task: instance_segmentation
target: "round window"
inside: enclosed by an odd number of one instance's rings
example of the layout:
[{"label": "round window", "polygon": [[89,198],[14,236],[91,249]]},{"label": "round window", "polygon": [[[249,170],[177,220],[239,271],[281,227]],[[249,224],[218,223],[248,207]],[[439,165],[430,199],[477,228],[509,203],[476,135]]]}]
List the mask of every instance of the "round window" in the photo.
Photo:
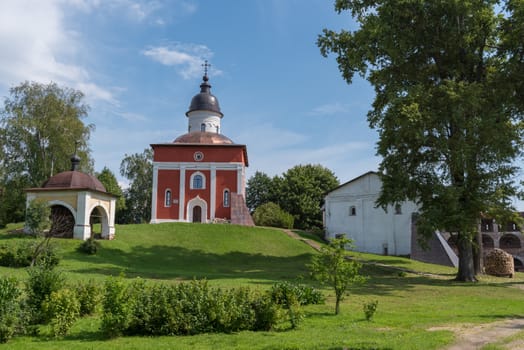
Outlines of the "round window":
[{"label": "round window", "polygon": [[198,151],[194,153],[194,160],[197,161],[202,161],[204,157],[203,153],[199,151]]}]

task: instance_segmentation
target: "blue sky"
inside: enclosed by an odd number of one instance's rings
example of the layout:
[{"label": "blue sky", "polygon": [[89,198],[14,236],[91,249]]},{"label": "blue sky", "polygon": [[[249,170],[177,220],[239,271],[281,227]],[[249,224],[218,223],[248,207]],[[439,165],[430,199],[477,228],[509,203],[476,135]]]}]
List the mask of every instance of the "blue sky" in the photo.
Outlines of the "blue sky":
[{"label": "blue sky", "polygon": [[376,131],[369,129],[366,118],[374,93],[367,82],[357,78],[351,86],[342,80],[334,56],[323,58],[315,43],[323,28],[338,29],[354,29],[355,25],[348,13],[336,14],[331,0],[80,0],[1,0],[0,5],[0,96],[7,96],[9,88],[25,80],[44,82],[52,81],[83,91],[91,108],[86,122],[96,124],[90,142],[97,172],[107,165],[124,185],[118,167],[125,155],[141,152],[151,144],[171,141],[188,130],[186,113],[192,96],[198,93],[203,71],[201,65],[206,58],[212,65],[209,72],[212,93],[218,98],[223,114],[222,133],[236,142],[247,145],[249,160],[248,177],[260,170],[271,176],[281,174],[297,164],[320,164],[332,170],[342,183],[370,170],[376,170],[380,160],[375,156]]}]

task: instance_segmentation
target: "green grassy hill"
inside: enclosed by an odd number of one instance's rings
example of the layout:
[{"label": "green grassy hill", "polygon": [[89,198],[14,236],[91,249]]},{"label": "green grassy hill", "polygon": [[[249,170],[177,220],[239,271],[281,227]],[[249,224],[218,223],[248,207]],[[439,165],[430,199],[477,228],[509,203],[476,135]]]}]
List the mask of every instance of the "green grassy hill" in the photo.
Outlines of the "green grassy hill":
[{"label": "green grassy hill", "polygon": [[[97,316],[78,320],[69,335],[58,339],[50,338],[48,330],[43,326],[40,336],[15,338],[0,349],[269,349],[401,349],[440,349],[451,343],[455,335],[449,330],[430,330],[437,326],[467,327],[468,325],[524,316],[524,275],[518,272],[514,279],[483,277],[478,284],[453,282],[454,269],[415,262],[406,258],[377,256],[369,254],[354,254],[366,263],[362,272],[370,277],[365,285],[352,288],[341,309],[341,315],[334,316],[334,293],[328,288],[323,289],[328,303],[304,307],[305,318],[297,330],[274,332],[241,332],[234,334],[207,334],[195,336],[159,337],[122,337],[106,341],[99,330],[100,320]],[[207,278],[213,285],[226,288],[245,286],[252,288],[266,288],[276,281],[291,280],[307,275],[306,265],[315,251],[303,242],[293,239],[276,229],[252,228],[228,225],[172,224],[118,226],[115,241],[102,241],[101,251],[93,257],[75,252],[81,241],[56,239],[63,257],[59,266],[71,284],[80,279],[94,279],[102,281],[108,276],[124,273],[127,278],[138,277],[170,283],[197,278]],[[363,304],[374,300],[378,301],[378,310],[372,323],[364,319]],[[0,244],[25,239],[7,232],[17,226],[11,226],[6,230],[0,230]],[[0,274],[27,278],[25,269],[0,268]],[[401,272],[396,268],[406,268],[417,273]],[[305,277],[304,282],[310,284],[314,283]],[[517,336],[524,340],[524,332]]]},{"label": "green grassy hill", "polygon": [[[101,240],[101,248],[98,254],[92,256],[83,254],[76,251],[81,242],[76,240],[54,239],[59,248],[62,259],[59,267],[73,279],[103,278],[109,275],[117,276],[122,273],[129,278],[139,277],[147,279],[157,279],[170,281],[207,278],[212,283],[227,285],[235,285],[243,283],[272,283],[276,280],[292,280],[306,273],[305,266],[315,251],[302,242],[291,239],[279,230],[273,229],[245,227],[233,225],[204,225],[177,223],[166,223],[154,225],[124,225],[116,227],[116,239],[111,241]],[[12,227],[0,232],[0,241],[30,239],[6,234]],[[22,276],[24,272],[4,268],[1,272]]]}]

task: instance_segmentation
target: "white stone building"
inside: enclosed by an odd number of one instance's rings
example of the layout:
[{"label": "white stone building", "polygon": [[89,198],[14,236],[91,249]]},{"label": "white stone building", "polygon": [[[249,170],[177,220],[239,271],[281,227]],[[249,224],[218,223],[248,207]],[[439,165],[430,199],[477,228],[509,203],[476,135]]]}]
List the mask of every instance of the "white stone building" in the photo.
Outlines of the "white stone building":
[{"label": "white stone building", "polygon": [[386,212],[375,204],[381,189],[381,181],[377,173],[370,171],[341,185],[328,193],[325,197],[324,212],[324,225],[327,239],[331,239],[341,234],[353,240],[356,251],[388,255],[409,255],[411,251],[411,222],[412,214],[418,210],[414,202],[404,202],[395,206],[391,206]]}]

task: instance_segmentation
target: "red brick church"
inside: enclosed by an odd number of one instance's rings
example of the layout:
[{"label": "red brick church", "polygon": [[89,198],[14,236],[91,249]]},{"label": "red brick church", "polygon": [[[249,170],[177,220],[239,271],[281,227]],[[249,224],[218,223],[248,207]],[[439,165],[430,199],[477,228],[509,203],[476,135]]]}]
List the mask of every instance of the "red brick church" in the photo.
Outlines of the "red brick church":
[{"label": "red brick church", "polygon": [[173,142],[167,143],[152,144],[153,152],[153,182],[151,223],[170,222],[197,222],[201,223],[218,222],[230,222],[234,224],[254,225],[245,203],[245,170],[248,165],[247,149],[245,145],[235,143],[221,133],[221,121],[223,117],[217,98],[211,94],[206,61],[204,74],[199,93],[193,97],[186,115],[188,119],[188,132],[176,138]]}]

